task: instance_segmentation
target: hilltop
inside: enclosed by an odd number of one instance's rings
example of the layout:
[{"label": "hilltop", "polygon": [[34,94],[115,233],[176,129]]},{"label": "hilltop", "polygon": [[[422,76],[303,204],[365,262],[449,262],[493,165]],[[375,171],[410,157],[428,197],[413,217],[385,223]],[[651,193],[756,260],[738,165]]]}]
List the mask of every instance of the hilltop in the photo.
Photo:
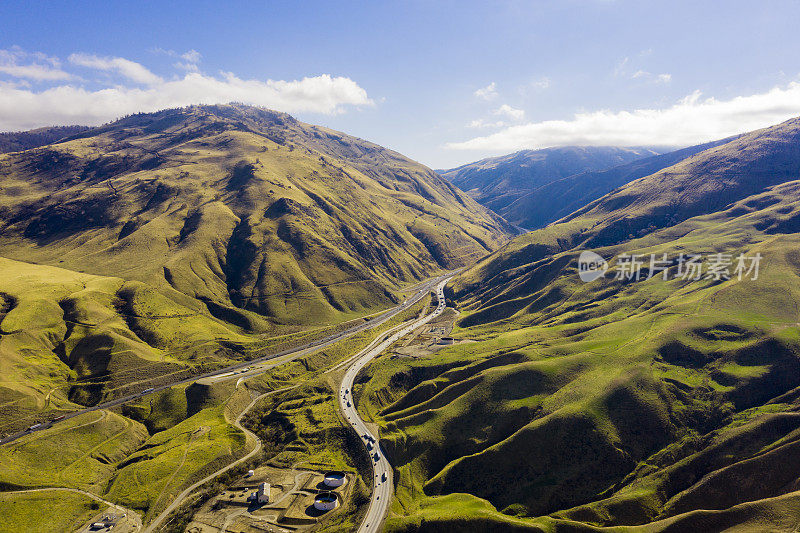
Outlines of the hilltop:
[{"label": "hilltop", "polygon": [[[570,146],[532,150],[524,150],[503,156],[488,158],[452,169],[438,171],[441,175],[482,204],[503,215],[511,204],[528,194],[548,184],[569,176],[583,172],[606,169],[662,153],[664,151],[652,148],[600,147],[588,146]],[[521,223],[522,227],[531,227]]]},{"label": "hilltop", "polygon": [[469,264],[502,244],[509,226],[473,201],[429,169],[385,148],[326,128],[304,124],[285,114],[244,105],[191,107],[137,115],[76,134],[63,142],[0,157],[0,211],[4,222],[0,230],[0,256],[94,274],[142,281],[166,293],[176,291],[196,302],[204,302],[212,313],[236,317],[237,322],[251,325],[259,321],[249,311],[276,323],[320,324],[340,320],[397,302],[393,290],[437,272]]},{"label": "hilltop", "polygon": [[704,150],[730,142],[730,138],[635,160],[631,162],[599,170],[587,170],[545,184],[530,192],[525,194],[500,210],[501,215],[511,223],[524,228],[535,229],[543,227],[571,214],[591,202],[636,179],[647,176],[681,161]]},{"label": "hilltop", "polygon": [[22,151],[54,143],[69,136],[86,131],[90,128],[86,126],[54,126],[19,132],[10,132],[0,133],[0,154],[3,153]]}]

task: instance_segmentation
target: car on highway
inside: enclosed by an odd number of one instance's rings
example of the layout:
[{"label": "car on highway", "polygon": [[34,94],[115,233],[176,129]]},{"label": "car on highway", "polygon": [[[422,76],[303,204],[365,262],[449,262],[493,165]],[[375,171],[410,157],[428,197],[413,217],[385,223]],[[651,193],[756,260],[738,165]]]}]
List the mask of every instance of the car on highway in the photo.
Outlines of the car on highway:
[{"label": "car on highway", "polygon": [[155,390],[152,386],[151,388],[148,388],[142,391],[140,394],[146,394],[154,391]]},{"label": "car on highway", "polygon": [[43,425],[40,423],[38,423],[28,427],[28,431],[32,431],[37,429],[41,427]]}]

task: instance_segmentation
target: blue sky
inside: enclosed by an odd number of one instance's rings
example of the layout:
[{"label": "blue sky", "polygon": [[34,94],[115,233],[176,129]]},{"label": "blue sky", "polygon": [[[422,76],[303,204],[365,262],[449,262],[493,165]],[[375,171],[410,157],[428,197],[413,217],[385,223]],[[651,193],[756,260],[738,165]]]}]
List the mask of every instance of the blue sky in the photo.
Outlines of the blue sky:
[{"label": "blue sky", "polygon": [[128,2],[3,2],[0,6],[0,131],[63,123],[101,123],[128,112],[199,102],[238,100],[288,111],[302,120],[335,128],[392,148],[437,169],[519,149],[571,144],[682,145],[705,141],[767,125],[800,114],[800,40],[796,29],[800,16],[800,2],[665,2],[596,0],[567,0],[560,2],[515,1],[505,2]]}]

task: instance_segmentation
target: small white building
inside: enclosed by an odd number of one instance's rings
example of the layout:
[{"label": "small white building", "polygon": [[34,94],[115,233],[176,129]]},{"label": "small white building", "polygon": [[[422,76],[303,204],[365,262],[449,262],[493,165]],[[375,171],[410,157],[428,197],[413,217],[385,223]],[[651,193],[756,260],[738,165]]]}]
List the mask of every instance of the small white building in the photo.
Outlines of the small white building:
[{"label": "small white building", "polygon": [[258,486],[256,494],[256,501],[259,503],[269,503],[270,493],[271,487],[269,483],[263,482]]}]

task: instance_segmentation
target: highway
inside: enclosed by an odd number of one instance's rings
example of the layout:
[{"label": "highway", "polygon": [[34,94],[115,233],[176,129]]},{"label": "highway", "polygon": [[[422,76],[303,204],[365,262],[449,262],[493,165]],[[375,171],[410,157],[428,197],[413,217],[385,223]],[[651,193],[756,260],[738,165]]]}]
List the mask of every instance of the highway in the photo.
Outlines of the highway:
[{"label": "highway", "polygon": [[276,364],[260,366],[259,363],[291,355],[279,364],[287,362],[324,348],[358,333],[381,325],[417,302],[443,281],[452,277],[455,273],[448,273],[422,283],[416,293],[395,307],[370,320],[343,331],[273,354],[257,358],[206,373],[189,377],[124,396],[64,415],[57,420],[48,421],[8,436],[0,441],[0,445],[6,444],[32,432],[44,430],[75,416],[85,413],[117,406],[139,398],[165,390],[177,385],[195,382],[202,379],[215,378],[249,377],[267,371]]},{"label": "highway", "polygon": [[348,368],[340,387],[338,395],[339,405],[351,427],[356,431],[371,457],[373,468],[373,490],[368,510],[358,530],[359,533],[373,533],[378,532],[389,506],[393,493],[393,478],[392,469],[381,448],[378,438],[370,432],[363,420],[359,416],[352,399],[352,387],[358,373],[373,359],[398,340],[441,314],[445,308],[444,287],[449,279],[456,274],[452,273],[439,278],[436,284],[437,307],[433,312],[412,322],[376,345],[372,344],[354,358],[355,362]]}]

